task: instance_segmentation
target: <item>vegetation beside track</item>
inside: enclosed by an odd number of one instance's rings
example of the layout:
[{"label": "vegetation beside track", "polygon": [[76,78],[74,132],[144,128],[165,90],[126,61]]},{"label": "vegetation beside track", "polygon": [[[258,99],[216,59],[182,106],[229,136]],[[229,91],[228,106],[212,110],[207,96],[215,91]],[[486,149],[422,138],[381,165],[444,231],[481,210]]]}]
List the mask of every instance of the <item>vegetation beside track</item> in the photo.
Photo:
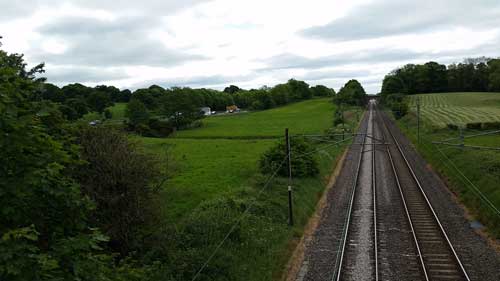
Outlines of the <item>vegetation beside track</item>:
[{"label": "vegetation beside track", "polygon": [[[460,144],[460,129],[451,129],[444,126],[445,122],[456,122],[460,128],[469,122],[482,122],[500,120],[500,94],[488,93],[447,93],[443,94],[417,95],[421,97],[421,115],[420,144],[417,146],[417,120],[414,95],[410,98],[412,104],[410,113],[396,122],[402,130],[410,139],[421,154],[446,181],[448,185],[458,196],[461,202],[471,211],[471,215],[487,227],[489,233],[496,238],[500,238],[500,217],[494,208],[500,209],[500,189],[497,185],[500,181],[500,151],[482,149],[482,150],[443,145],[431,144],[433,142],[451,139],[450,143]],[[500,147],[500,134],[494,134],[479,137],[465,138],[463,144],[469,146]],[[464,128],[461,133],[466,136],[484,132],[486,131],[468,130]]]},{"label": "vegetation beside track", "polygon": [[439,126],[444,127],[448,124],[463,125],[467,123],[482,122],[491,122],[500,121],[500,93],[441,93],[439,94],[422,94],[409,96],[410,105],[414,110],[418,99],[420,99],[422,116],[426,121],[434,126]]},{"label": "vegetation beside track", "polygon": [[[318,176],[293,180],[295,225],[291,228],[287,224],[287,178],[275,177],[266,185],[269,176],[258,172],[258,161],[263,153],[278,141],[268,137],[281,137],[285,127],[289,127],[291,134],[308,134],[323,135],[331,126],[334,108],[331,99],[315,99],[265,111],[205,118],[206,125],[200,128],[180,132],[176,137],[168,139],[133,137],[144,144],[145,150],[161,157],[170,154],[176,164],[174,175],[163,185],[164,216],[170,232],[169,251],[164,274],[168,276],[175,274],[175,278],[191,279],[235,224],[236,228],[217,252],[197,280],[274,280],[279,279],[290,254],[302,234],[303,228],[312,214],[338,158],[348,143],[331,145],[342,138],[312,142],[315,149],[320,171]],[[345,112],[347,127],[354,127],[363,113],[359,108],[351,107]],[[253,205],[248,212],[244,212],[249,205]]]}]

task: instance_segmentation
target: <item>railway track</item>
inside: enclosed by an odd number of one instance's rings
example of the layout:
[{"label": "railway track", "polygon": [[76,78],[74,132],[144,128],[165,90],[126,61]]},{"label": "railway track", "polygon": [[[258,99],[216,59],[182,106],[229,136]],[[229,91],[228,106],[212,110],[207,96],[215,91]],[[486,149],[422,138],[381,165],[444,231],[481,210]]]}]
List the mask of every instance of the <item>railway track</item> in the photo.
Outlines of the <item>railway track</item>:
[{"label": "railway track", "polygon": [[[376,200],[375,193],[374,155],[373,128],[373,113],[370,106],[367,129],[360,146],[360,153],[353,183],[344,230],[342,237],[341,249],[339,253],[340,259],[332,280],[378,280],[377,246],[376,229]],[[376,276],[375,279],[370,279],[372,275]]]},{"label": "railway track", "polygon": [[405,154],[401,146],[386,124],[385,117],[380,115],[378,121],[381,126],[383,133],[391,143],[386,149],[405,210],[414,240],[415,245],[415,249],[419,258],[423,280],[457,280],[471,281],[448,236],[418,179],[407,159]]},{"label": "railway track", "polygon": [[[339,257],[331,280],[416,280],[447,280],[470,281],[469,277],[428,198],[406,157],[405,153],[396,138],[389,129],[384,118],[372,103],[370,106],[367,130],[360,145],[360,154],[351,191],[347,215],[339,251]],[[377,199],[379,192],[385,192],[389,185],[377,186],[377,163],[384,163],[389,166],[385,181],[393,181],[392,185],[396,186],[396,191],[386,194],[392,194],[391,200],[398,203],[394,205],[394,210],[387,209],[387,205],[379,211]],[[396,211],[405,224],[397,227],[406,229],[397,230],[403,233],[398,237],[408,237],[403,241],[399,241],[402,245],[400,253],[389,252],[387,243],[398,243],[398,241],[386,241],[391,239],[391,233],[387,231],[390,217],[386,215]],[[406,258],[405,269],[396,272],[405,276],[385,276],[379,268],[385,268],[385,271],[392,271],[389,264],[378,259],[381,248],[386,261],[388,255],[399,255]],[[379,222],[378,211],[382,216]]]}]

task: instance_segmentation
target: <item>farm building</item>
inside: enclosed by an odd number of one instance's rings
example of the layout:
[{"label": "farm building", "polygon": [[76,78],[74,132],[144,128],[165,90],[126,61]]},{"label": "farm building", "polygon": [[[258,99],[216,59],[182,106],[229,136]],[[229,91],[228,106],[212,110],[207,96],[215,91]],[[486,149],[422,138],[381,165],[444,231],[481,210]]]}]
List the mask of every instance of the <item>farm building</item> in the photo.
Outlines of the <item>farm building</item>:
[{"label": "farm building", "polygon": [[239,112],[241,110],[235,105],[229,105],[231,106],[226,106],[226,112],[231,113],[235,112]]},{"label": "farm building", "polygon": [[201,110],[205,116],[208,116],[212,114],[211,109],[210,107],[203,107],[199,110]]}]

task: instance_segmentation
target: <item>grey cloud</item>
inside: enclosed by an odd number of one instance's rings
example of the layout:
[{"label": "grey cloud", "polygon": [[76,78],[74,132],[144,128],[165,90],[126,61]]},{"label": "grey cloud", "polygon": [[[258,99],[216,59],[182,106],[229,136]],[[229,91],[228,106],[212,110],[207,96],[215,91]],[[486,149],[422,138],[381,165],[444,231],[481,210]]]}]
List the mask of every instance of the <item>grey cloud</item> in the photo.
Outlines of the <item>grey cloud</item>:
[{"label": "grey cloud", "polygon": [[94,83],[128,78],[128,75],[123,71],[119,69],[109,68],[90,67],[72,66],[54,66],[48,65],[46,68],[46,76],[49,82],[59,84],[76,83],[74,82],[87,83]]},{"label": "grey cloud", "polygon": [[153,18],[136,17],[120,18],[113,21],[100,20],[92,18],[79,17],[62,18],[40,27],[38,31],[46,38],[52,38],[61,40],[69,44],[69,48],[62,54],[55,54],[47,53],[39,49],[32,52],[34,61],[46,61],[53,64],[75,64],[87,66],[113,66],[134,65],[167,66],[175,65],[188,61],[206,59],[202,56],[172,49],[167,47],[157,38],[151,38],[147,36],[147,30],[152,26],[156,26],[160,23]]},{"label": "grey cloud", "polygon": [[330,80],[332,79],[339,80],[351,79],[357,77],[361,77],[370,75],[370,72],[365,70],[358,70],[354,71],[346,70],[331,70],[327,71],[311,71],[296,78],[307,81],[311,81]]},{"label": "grey cloud", "polygon": [[255,73],[250,75],[235,76],[213,75],[204,76],[182,77],[178,77],[163,79],[157,79],[145,81],[135,85],[133,85],[133,89],[148,87],[154,84],[161,86],[165,88],[174,87],[194,87],[192,88],[203,87],[221,85],[238,84],[249,80],[256,77]]},{"label": "grey cloud", "polygon": [[480,28],[500,25],[500,2],[496,0],[480,0],[476,1],[464,0],[433,0],[413,1],[387,0],[385,1],[374,1],[356,8],[345,16],[335,20],[323,26],[312,27],[302,31],[302,35],[313,38],[337,41],[344,41],[376,38],[411,33],[423,32],[455,27],[465,27]]},{"label": "grey cloud", "polygon": [[424,54],[402,49],[370,49],[354,53],[345,53],[315,58],[309,58],[287,53],[276,56],[263,60],[268,66],[264,69],[287,69],[300,68],[311,69],[327,67],[332,67],[358,63],[378,63],[385,62],[402,61],[420,58],[424,57]]},{"label": "grey cloud", "polygon": [[119,8],[121,12],[125,12],[138,13],[139,10],[143,15],[152,16],[165,16],[170,15],[180,10],[202,3],[213,1],[211,0],[148,0],[147,2],[134,0],[116,0],[112,1],[94,0],[71,0],[63,2],[59,0],[46,0],[42,1],[38,0],[25,0],[21,1],[5,0],[0,0],[0,7],[2,7],[2,11],[0,14],[0,21],[6,21],[14,19],[18,17],[23,17],[31,15],[42,7],[55,8],[63,4],[71,4],[81,8],[105,10],[105,11],[114,12]]}]

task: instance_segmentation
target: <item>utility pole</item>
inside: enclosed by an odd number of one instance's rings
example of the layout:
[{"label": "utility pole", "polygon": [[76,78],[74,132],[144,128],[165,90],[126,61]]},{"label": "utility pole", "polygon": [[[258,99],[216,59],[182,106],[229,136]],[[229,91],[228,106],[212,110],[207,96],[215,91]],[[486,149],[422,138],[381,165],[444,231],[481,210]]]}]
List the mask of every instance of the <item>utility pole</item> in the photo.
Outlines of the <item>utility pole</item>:
[{"label": "utility pole", "polygon": [[341,103],[340,108],[341,113],[342,117],[341,115],[342,125],[342,140],[345,140],[345,130],[344,115],[344,111]]},{"label": "utility pole", "polygon": [[464,138],[463,129],[460,125],[459,127],[460,139],[460,146],[463,150],[464,144]]},{"label": "utility pole", "polygon": [[293,213],[292,206],[293,208],[292,195],[292,180],[291,159],[291,151],[289,135],[289,129],[287,128],[286,127],[285,131],[286,151],[288,163],[288,193],[288,203],[289,219],[288,224],[292,227],[294,223],[293,220]]},{"label": "utility pole", "polygon": [[417,144],[420,144],[420,99],[421,98],[417,97]]}]

